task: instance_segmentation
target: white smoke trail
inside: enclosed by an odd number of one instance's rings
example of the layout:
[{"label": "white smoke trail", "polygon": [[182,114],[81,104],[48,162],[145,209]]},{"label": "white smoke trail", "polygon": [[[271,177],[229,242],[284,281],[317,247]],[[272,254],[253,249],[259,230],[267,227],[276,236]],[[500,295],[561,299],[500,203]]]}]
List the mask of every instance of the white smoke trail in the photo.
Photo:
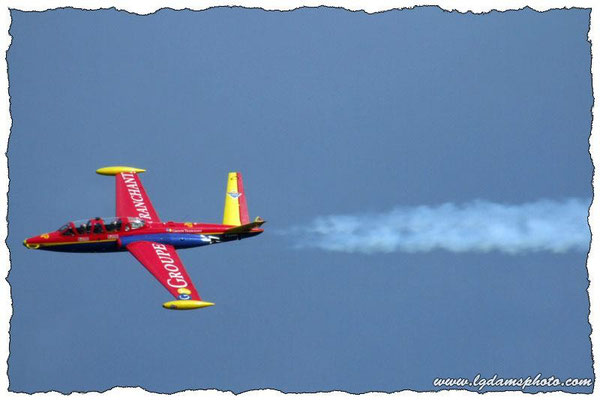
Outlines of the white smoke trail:
[{"label": "white smoke trail", "polygon": [[570,250],[588,251],[590,236],[587,220],[590,201],[576,198],[570,198],[562,201],[542,200],[522,204],[510,205],[478,200],[460,205],[449,203],[436,206],[396,207],[389,212],[374,214],[346,215],[334,215],[319,217],[306,226],[295,226],[286,232],[296,240],[296,247],[303,248],[309,247],[332,251],[355,253],[426,252],[437,249],[441,249],[453,252],[480,252],[499,251],[511,254],[536,251],[565,252]]}]

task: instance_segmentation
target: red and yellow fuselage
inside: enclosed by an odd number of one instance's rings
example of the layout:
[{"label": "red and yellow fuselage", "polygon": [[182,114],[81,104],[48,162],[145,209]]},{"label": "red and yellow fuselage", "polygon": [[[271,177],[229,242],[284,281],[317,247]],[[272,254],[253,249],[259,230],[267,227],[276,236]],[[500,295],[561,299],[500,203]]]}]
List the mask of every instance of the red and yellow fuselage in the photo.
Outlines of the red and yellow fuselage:
[{"label": "red and yellow fuselage", "polygon": [[24,244],[27,248],[32,249],[66,252],[110,252],[127,251],[126,246],[133,242],[144,241],[171,245],[178,249],[197,247],[255,236],[264,231],[258,227],[250,227],[246,230],[240,231],[237,226],[217,224],[186,222],[146,222],[137,218],[125,217],[110,218],[111,222],[120,220],[121,224],[105,224],[106,219],[98,218],[91,219],[84,223],[69,222],[59,230],[24,239]]}]

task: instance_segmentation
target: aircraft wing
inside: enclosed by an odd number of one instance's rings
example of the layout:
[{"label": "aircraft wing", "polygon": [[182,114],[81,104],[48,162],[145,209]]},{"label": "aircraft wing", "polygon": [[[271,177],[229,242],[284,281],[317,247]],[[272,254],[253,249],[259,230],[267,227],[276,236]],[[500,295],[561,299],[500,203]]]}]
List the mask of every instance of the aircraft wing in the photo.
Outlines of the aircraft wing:
[{"label": "aircraft wing", "polygon": [[96,171],[99,175],[115,176],[116,180],[116,208],[117,216],[122,217],[138,217],[150,222],[161,222],[151,203],[139,178],[138,173],[146,172],[144,169],[122,166],[102,167]]},{"label": "aircraft wing", "polygon": [[138,217],[150,222],[159,222],[160,218],[154,209],[137,173],[133,172],[122,172],[115,175],[116,179],[116,211],[118,216],[123,216]]},{"label": "aircraft wing", "polygon": [[171,309],[189,309],[206,307],[214,304],[202,300],[199,295],[176,252],[174,246],[147,241],[131,242],[127,247],[128,251],[161,283],[177,300],[164,303],[163,307]]}]

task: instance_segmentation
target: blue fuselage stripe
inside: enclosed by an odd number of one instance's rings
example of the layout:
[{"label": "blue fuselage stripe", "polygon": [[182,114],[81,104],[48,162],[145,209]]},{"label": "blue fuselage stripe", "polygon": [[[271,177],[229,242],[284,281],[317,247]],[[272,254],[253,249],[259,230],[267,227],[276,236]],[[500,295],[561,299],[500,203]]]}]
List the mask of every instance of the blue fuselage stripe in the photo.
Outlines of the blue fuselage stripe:
[{"label": "blue fuselage stripe", "polygon": [[147,241],[171,245],[177,248],[186,248],[207,245],[211,243],[210,239],[204,235],[196,234],[163,233],[157,234],[147,234],[127,236],[121,237],[122,246],[125,247],[131,243],[141,241]]}]

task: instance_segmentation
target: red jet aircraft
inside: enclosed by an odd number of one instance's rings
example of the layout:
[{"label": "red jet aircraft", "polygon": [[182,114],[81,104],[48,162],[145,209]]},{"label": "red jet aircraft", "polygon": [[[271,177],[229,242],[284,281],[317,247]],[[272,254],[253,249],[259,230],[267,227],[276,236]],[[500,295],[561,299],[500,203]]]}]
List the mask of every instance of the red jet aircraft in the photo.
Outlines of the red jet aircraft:
[{"label": "red jet aircraft", "polygon": [[203,308],[214,305],[201,299],[175,250],[243,239],[263,233],[260,227],[265,221],[258,217],[251,223],[249,219],[241,172],[229,172],[225,201],[223,224],[161,222],[144,189],[138,175],[146,170],[130,167],[116,166],[97,169],[96,173],[116,177],[116,211],[117,217],[93,219],[68,222],[56,231],[29,238],[23,241],[27,249],[33,249],[68,252],[107,252],[128,251],[177,299],[163,304],[164,308],[177,310]]}]

